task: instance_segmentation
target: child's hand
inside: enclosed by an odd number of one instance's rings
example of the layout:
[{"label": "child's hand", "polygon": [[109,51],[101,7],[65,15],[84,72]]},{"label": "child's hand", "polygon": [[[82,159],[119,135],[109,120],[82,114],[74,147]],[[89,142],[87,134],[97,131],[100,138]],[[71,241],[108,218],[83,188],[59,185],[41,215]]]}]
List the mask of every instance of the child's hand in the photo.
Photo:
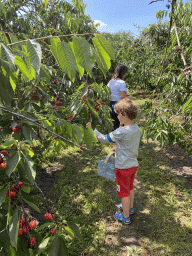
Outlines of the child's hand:
[{"label": "child's hand", "polygon": [[112,151],[114,151],[115,153],[116,149],[116,144],[114,142]]},{"label": "child's hand", "polygon": [[88,122],[86,125],[92,128],[91,122]]}]

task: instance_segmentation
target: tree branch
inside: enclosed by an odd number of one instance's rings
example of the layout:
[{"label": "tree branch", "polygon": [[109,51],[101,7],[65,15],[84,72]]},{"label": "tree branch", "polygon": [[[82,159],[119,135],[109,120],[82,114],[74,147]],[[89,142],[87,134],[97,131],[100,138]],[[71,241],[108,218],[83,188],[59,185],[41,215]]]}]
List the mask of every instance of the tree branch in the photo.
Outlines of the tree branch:
[{"label": "tree branch", "polygon": [[20,114],[14,112],[2,106],[0,106],[1,109],[3,109],[3,111],[10,113],[13,115],[17,116],[23,119],[27,119],[29,121],[34,123],[38,126],[46,130],[53,135],[68,143],[76,146],[81,148],[82,149],[91,151],[93,150],[88,149],[73,142],[65,138],[60,135],[57,134],[53,132],[47,128],[38,123],[37,120],[34,120],[24,116]]}]

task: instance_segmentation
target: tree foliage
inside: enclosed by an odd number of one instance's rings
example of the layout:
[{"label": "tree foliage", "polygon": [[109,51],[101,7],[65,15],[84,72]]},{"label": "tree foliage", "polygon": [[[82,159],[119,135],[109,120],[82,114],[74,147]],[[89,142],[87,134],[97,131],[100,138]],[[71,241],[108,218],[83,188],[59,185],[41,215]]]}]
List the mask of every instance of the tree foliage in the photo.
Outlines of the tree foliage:
[{"label": "tree foliage", "polygon": [[[153,96],[158,98],[159,102],[158,106],[151,105],[151,102],[146,102],[143,107],[146,113],[146,117],[148,122],[148,126],[144,132],[144,137],[148,139],[151,138],[160,141],[162,145],[168,145],[176,144],[190,152],[192,151],[191,125],[192,117],[192,106],[191,95],[192,91],[191,60],[191,24],[191,3],[187,2],[184,6],[182,1],[172,1],[173,5],[169,3],[165,6],[169,9],[157,12],[157,23],[149,25],[149,27],[141,30],[139,38],[132,38],[130,40],[112,35],[102,34],[109,38],[115,49],[118,49],[118,61],[126,64],[129,68],[129,73],[126,77],[129,88],[137,88],[153,93]],[[174,117],[180,117],[180,123],[173,123]],[[162,22],[162,18],[169,15],[170,21]]]},{"label": "tree foliage", "polygon": [[[1,93],[0,98],[0,179],[0,248],[2,255],[68,255],[67,247],[61,226],[57,221],[57,217],[48,209],[44,216],[45,222],[36,228],[36,223],[27,216],[24,205],[29,205],[38,213],[43,212],[30,192],[35,189],[42,193],[36,184],[37,162],[34,158],[41,159],[36,150],[37,146],[45,153],[52,148],[59,154],[60,150],[65,149],[70,145],[75,145],[84,150],[91,150],[96,142],[96,138],[92,130],[86,127],[87,121],[92,121],[93,127],[100,126],[107,132],[112,126],[109,111],[109,89],[102,83],[95,83],[95,77],[99,71],[105,75],[111,66],[111,59],[115,60],[115,53],[109,42],[102,36],[97,33],[89,16],[83,14],[86,6],[79,0],[74,0],[71,5],[66,1],[18,1],[5,1],[0,3],[0,84]],[[75,224],[66,222],[65,229],[66,233],[80,238],[80,230]]]}]

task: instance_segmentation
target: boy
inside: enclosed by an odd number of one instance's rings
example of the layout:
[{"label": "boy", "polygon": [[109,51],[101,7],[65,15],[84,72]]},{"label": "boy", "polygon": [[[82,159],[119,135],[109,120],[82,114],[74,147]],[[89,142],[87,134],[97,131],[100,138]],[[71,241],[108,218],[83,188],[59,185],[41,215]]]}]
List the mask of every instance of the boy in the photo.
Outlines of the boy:
[{"label": "boy", "polygon": [[[134,204],[134,190],[133,184],[138,165],[137,156],[138,158],[138,151],[141,135],[141,131],[137,124],[133,122],[137,115],[138,110],[136,105],[126,97],[125,99],[118,101],[115,105],[115,111],[118,115],[118,119],[123,126],[110,133],[106,135],[101,134],[96,128],[94,131],[94,133],[99,141],[105,143],[110,143],[108,142],[116,143],[115,156],[116,177],[117,191],[117,195],[121,198],[123,213],[117,211],[114,215],[114,218],[120,221],[125,224],[130,224],[131,222],[129,214],[134,214],[133,202]],[[91,123],[90,122],[86,124],[91,127]]]}]

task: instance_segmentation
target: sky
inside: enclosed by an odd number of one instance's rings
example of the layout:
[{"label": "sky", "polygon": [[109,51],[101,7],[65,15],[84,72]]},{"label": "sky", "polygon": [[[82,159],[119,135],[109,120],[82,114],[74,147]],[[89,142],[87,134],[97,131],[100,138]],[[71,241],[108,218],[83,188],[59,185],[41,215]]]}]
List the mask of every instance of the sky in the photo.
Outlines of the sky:
[{"label": "sky", "polygon": [[[85,15],[90,15],[91,19],[96,23],[100,23],[100,27],[96,28],[101,32],[107,32],[114,33],[118,32],[122,30],[127,31],[131,31],[135,36],[139,36],[138,26],[142,28],[146,27],[150,24],[156,23],[157,21],[156,15],[156,11],[161,10],[166,10],[170,12],[171,7],[169,10],[167,9],[166,5],[168,4],[168,0],[159,1],[149,4],[153,0],[83,0],[83,2],[87,4],[85,11]],[[188,0],[183,0],[184,5]],[[168,18],[162,20],[169,20],[169,16]]]}]

